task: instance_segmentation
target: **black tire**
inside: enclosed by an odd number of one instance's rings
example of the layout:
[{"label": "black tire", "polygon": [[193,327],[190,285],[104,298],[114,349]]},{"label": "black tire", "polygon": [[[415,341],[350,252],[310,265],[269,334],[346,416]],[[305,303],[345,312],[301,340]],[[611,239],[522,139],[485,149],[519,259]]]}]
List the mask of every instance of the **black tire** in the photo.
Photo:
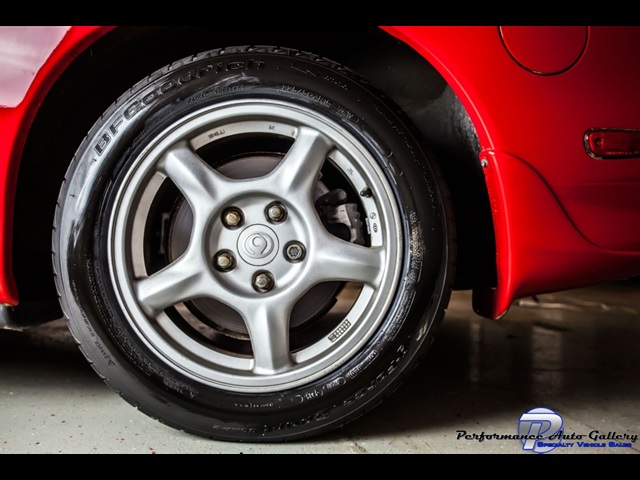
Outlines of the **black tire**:
[{"label": "black tire", "polygon": [[128,402],[166,425],[198,435],[226,441],[272,442],[299,439],[335,429],[371,410],[400,385],[429,347],[449,301],[455,253],[452,216],[448,196],[433,163],[401,114],[378,92],[348,69],[310,54],[274,47],[238,47],[207,52],[173,63],[135,85],[106,111],[76,152],[61,190],[54,228],[54,266],[61,303],[79,347],[101,377]]}]

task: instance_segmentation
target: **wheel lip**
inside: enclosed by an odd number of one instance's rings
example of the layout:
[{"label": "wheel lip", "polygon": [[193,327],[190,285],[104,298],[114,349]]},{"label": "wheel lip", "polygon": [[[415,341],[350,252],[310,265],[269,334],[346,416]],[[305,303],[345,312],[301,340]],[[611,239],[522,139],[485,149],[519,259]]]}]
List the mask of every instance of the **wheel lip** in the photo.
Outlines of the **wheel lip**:
[{"label": "wheel lip", "polygon": [[[109,221],[107,237],[110,265],[116,265],[109,272],[119,306],[125,314],[125,319],[147,348],[168,364],[186,376],[208,385],[235,392],[275,392],[302,385],[317,379],[338,368],[352,358],[373,335],[391,309],[399,288],[404,246],[401,235],[404,227],[400,215],[394,188],[381,167],[358,139],[337,122],[308,108],[293,103],[270,99],[253,98],[223,102],[207,106],[191,113],[165,128],[136,156],[134,165],[127,172],[118,187]],[[126,274],[126,253],[116,245],[116,239],[123,237],[130,212],[131,205],[124,205],[123,193],[137,179],[144,178],[157,161],[158,156],[155,152],[175,143],[174,139],[184,139],[190,125],[198,120],[213,117],[218,121],[234,117],[236,111],[259,111],[261,106],[273,115],[277,112],[296,112],[296,118],[304,118],[307,124],[323,125],[360,153],[361,157],[349,161],[366,160],[366,165],[356,165],[360,170],[367,170],[367,181],[375,180],[376,193],[384,192],[385,205],[377,204],[376,211],[380,214],[384,213],[385,218],[383,239],[386,246],[383,274],[377,288],[383,287],[389,292],[381,298],[372,299],[374,291],[365,285],[366,302],[357,301],[353,309],[361,315],[368,310],[375,320],[364,322],[350,333],[352,340],[341,347],[331,351],[328,359],[286,372],[256,377],[253,373],[246,377],[235,372],[215,371],[213,375],[202,372],[203,366],[175,349],[168,353],[162,348],[169,345],[142,324],[149,321],[135,299],[130,283],[122,281],[119,275]],[[124,208],[126,220],[117,220]],[[282,123],[292,122],[290,117],[283,117]],[[198,141],[196,135],[188,138],[194,143]],[[212,212],[211,217],[215,217],[218,213]],[[203,120],[201,124],[210,124]]]}]

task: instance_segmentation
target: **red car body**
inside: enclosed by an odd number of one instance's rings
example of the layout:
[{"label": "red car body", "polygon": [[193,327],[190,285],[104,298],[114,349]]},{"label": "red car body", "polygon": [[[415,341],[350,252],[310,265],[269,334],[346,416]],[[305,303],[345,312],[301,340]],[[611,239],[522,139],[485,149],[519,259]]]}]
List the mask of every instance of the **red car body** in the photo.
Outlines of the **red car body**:
[{"label": "red car body", "polygon": [[[461,101],[476,131],[481,148],[477,160],[483,167],[492,216],[490,226],[495,236],[495,283],[469,286],[474,289],[474,309],[484,316],[496,318],[504,314],[515,298],[539,293],[572,288],[634,276],[640,272],[640,135],[640,64],[636,61],[640,50],[640,29],[633,27],[500,27],[388,26],[381,29],[414,49],[441,74]],[[14,207],[18,173],[25,144],[41,140],[31,137],[30,128],[50,90],[81,52],[89,51],[97,40],[112,31],[114,27],[58,27],[58,35],[38,35],[33,27],[3,27],[2,37],[30,44],[24,54],[39,58],[17,84],[4,81],[0,117],[0,300],[5,306],[18,306],[22,297],[14,277],[12,250]],[[628,132],[625,154],[604,160],[588,148],[587,134],[594,129]],[[3,71],[22,68],[19,57],[13,65],[2,66]]]}]

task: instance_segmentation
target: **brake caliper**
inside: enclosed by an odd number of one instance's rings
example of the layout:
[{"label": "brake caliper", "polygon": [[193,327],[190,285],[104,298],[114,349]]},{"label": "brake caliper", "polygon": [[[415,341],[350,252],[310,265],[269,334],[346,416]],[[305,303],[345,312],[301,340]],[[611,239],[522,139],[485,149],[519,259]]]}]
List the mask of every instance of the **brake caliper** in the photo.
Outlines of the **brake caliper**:
[{"label": "brake caliper", "polygon": [[316,201],[316,207],[323,222],[328,231],[334,235],[355,244],[363,245],[364,241],[363,226],[357,204],[353,203],[347,203],[347,195],[345,191],[341,189],[334,189],[320,196]]}]

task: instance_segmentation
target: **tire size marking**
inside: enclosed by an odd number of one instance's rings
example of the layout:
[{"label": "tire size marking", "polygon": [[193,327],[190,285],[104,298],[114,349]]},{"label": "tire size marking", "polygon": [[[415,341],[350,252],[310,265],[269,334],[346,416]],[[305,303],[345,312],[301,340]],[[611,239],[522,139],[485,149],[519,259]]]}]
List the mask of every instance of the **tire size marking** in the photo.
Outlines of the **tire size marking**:
[{"label": "tire size marking", "polygon": [[284,85],[280,88],[282,92],[292,93],[308,97],[320,103],[329,106],[331,105],[331,101],[327,99],[320,95],[306,90],[291,86]]}]

